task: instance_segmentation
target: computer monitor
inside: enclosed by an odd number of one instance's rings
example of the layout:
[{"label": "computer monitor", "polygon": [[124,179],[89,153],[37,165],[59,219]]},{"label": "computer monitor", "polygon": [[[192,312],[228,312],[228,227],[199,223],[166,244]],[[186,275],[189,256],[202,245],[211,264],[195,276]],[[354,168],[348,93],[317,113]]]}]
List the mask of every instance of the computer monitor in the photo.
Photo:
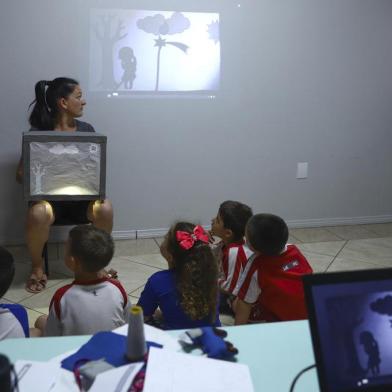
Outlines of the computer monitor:
[{"label": "computer monitor", "polygon": [[392,269],[367,270],[307,275],[303,278],[311,332],[321,392],[331,392],[392,391]]}]

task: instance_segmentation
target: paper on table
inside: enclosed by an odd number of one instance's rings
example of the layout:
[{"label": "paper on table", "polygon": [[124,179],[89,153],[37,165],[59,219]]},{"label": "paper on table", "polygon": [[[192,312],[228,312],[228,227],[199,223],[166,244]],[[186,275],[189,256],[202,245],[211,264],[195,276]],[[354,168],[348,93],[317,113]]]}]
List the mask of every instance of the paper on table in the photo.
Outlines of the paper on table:
[{"label": "paper on table", "polygon": [[170,351],[165,349],[158,349],[154,347],[150,349],[147,367],[146,379],[143,392],[201,392],[252,392],[254,391],[248,367],[247,365],[234,363]]},{"label": "paper on table", "polygon": [[56,363],[32,361],[19,360],[15,362],[15,371],[18,378],[18,386],[20,392],[47,392],[52,389],[56,382],[60,371],[60,365]]},{"label": "paper on table", "polygon": [[[145,336],[146,340],[154,342],[163,345],[165,349],[176,351],[181,351],[182,347],[177,340],[164,331],[146,324],[144,324]],[[122,335],[128,335],[128,324],[127,324],[112,331],[113,332]]]},{"label": "paper on table", "polygon": [[143,362],[138,362],[132,364],[126,365],[110,370],[104,372],[98,375],[95,380],[89,391],[90,392],[112,391],[115,392],[127,392],[133,380],[139,371],[143,366]]}]

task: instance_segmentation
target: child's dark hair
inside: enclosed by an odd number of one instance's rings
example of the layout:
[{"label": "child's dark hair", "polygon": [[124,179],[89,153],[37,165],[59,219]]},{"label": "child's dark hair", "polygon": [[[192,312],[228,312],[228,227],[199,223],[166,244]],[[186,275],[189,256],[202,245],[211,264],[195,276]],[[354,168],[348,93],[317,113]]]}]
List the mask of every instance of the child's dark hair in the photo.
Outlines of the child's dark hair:
[{"label": "child's dark hair", "polygon": [[70,255],[78,259],[82,265],[83,269],[87,272],[97,272],[107,266],[110,262],[114,253],[114,243],[111,235],[103,230],[90,225],[80,225],[75,227],[69,232],[70,244],[70,250],[69,248]]},{"label": "child's dark hair", "polygon": [[267,256],[275,256],[280,254],[283,250],[287,242],[289,234],[288,228],[284,220],[278,216],[271,214],[255,214],[248,222],[246,228],[247,241],[255,250]]},{"label": "child's dark hair", "polygon": [[12,282],[15,273],[15,269],[14,260],[12,254],[4,248],[0,246],[0,298],[4,296],[4,295],[8,290]]},{"label": "child's dark hair", "polygon": [[192,248],[187,250],[182,248],[176,238],[176,232],[180,230],[185,232],[192,233],[196,225],[186,222],[178,222],[171,227],[167,235],[167,250],[173,258],[174,262],[174,271],[176,276],[177,288],[180,294],[182,310],[193,320],[200,320],[209,316],[212,322],[215,320],[217,303],[218,289],[217,283],[218,277],[218,267],[217,262],[208,244],[198,241],[194,244]]},{"label": "child's dark hair", "polygon": [[219,208],[218,213],[223,222],[224,228],[231,230],[236,241],[240,240],[244,237],[246,224],[253,214],[252,209],[248,206],[242,203],[237,201],[227,200],[222,203]]},{"label": "child's dark hair", "polygon": [[35,88],[35,100],[31,103],[29,107],[35,104],[29,118],[31,126],[40,130],[53,130],[55,126],[55,120],[58,113],[58,106],[57,101],[62,98],[66,98],[71,94],[72,94],[75,88],[80,83],[73,79],[65,77],[60,77],[50,81],[42,80],[36,83]]}]

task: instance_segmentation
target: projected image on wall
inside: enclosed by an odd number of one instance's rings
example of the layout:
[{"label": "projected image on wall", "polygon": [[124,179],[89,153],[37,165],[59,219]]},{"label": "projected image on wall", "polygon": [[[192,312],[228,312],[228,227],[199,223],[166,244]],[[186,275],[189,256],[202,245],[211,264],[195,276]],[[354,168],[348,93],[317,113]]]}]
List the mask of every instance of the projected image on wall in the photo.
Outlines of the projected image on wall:
[{"label": "projected image on wall", "polygon": [[115,96],[147,92],[155,94],[177,92],[212,92],[219,89],[220,73],[220,50],[219,13],[178,12],[114,9],[92,9],[90,17],[90,75],[89,86],[91,91],[110,93]]}]

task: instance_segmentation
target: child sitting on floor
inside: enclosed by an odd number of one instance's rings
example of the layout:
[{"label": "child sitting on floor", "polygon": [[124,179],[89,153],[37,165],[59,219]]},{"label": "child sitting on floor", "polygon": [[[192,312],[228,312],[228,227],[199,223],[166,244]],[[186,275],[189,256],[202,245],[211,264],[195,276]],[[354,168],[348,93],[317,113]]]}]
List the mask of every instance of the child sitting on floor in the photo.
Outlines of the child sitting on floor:
[{"label": "child sitting on floor", "polygon": [[244,324],[248,322],[273,321],[283,321],[303,319],[307,318],[302,281],[302,276],[313,272],[306,259],[295,245],[286,245],[288,238],[288,228],[284,220],[273,214],[256,214],[248,222],[246,228],[246,238],[249,246],[255,253],[249,260],[240,278],[234,293],[238,296],[234,305],[236,325]]},{"label": "child sitting on floor", "polygon": [[220,275],[218,282],[221,294],[220,301],[220,312],[225,313],[232,314],[231,303],[234,299],[233,292],[240,276],[246,264],[248,259],[253,254],[245,244],[244,237],[246,224],[252,215],[252,209],[248,206],[237,201],[228,200],[222,203],[219,208],[217,215],[211,222],[211,235],[219,237],[222,241],[221,253],[219,253]]},{"label": "child sitting on floor", "polygon": [[163,320],[161,327],[165,329],[176,329],[195,328],[205,326],[220,326],[218,311],[218,288],[217,284],[218,268],[216,260],[209,246],[209,237],[202,227],[186,222],[179,222],[171,227],[160,247],[162,256],[167,260],[169,269],[154,273],[148,280],[142,293],[138,303],[143,309],[146,322],[154,322],[154,314],[159,307]]},{"label": "child sitting on floor", "polygon": [[91,225],[82,225],[74,227],[70,232],[65,249],[65,263],[70,270],[74,272],[75,280],[70,284],[62,287],[56,291],[50,303],[49,316],[42,316],[37,319],[35,326],[41,330],[44,336],[76,335],[93,334],[97,332],[111,330],[125,324],[127,318],[126,314],[128,306],[128,297],[123,287],[119,281],[108,277],[104,270],[111,260],[114,252],[114,245],[112,237],[106,232]]},{"label": "child sitting on floor", "polygon": [[[0,340],[11,338],[20,338],[29,337],[29,331],[28,318],[26,310],[24,307],[18,304],[8,304],[2,303],[0,306]],[[14,260],[12,255],[4,248],[0,247],[0,298],[2,298],[8,290],[12,282],[15,272]]]}]

